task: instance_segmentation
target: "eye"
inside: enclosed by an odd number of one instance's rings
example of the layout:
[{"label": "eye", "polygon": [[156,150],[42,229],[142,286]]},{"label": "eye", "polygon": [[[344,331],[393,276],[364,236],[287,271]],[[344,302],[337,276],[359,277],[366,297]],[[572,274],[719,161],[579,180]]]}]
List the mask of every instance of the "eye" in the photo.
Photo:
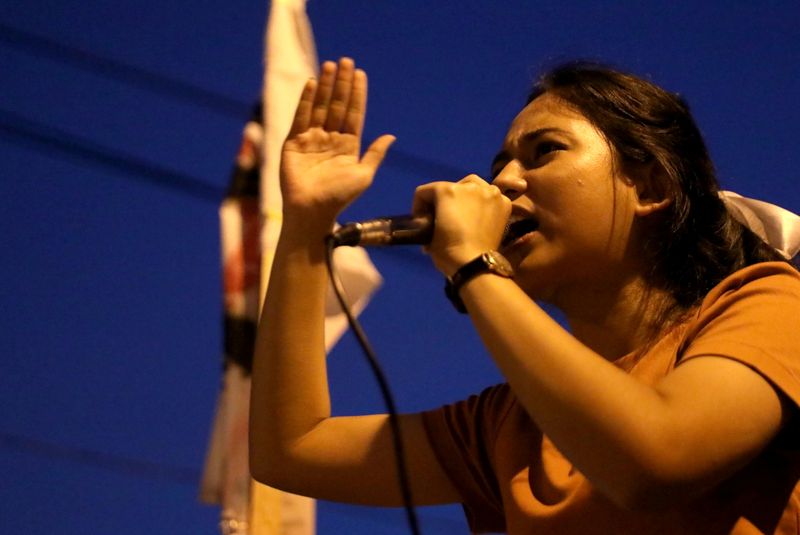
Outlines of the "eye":
[{"label": "eye", "polygon": [[553,141],[543,141],[538,143],[535,149],[535,158],[539,158],[550,153],[565,149],[564,145]]}]

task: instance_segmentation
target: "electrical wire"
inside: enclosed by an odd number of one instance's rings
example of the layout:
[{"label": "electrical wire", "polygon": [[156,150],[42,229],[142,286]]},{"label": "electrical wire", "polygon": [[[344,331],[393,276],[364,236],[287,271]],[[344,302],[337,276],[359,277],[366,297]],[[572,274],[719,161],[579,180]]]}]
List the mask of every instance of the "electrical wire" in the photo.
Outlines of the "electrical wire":
[{"label": "electrical wire", "polygon": [[31,120],[11,111],[0,109],[0,136],[18,144],[22,144],[33,147],[40,152],[52,156],[54,152],[66,156],[76,157],[97,167],[103,167],[130,176],[134,176],[143,182],[165,188],[179,191],[189,196],[218,205],[224,197],[225,189],[197,178],[106,147],[56,128]]},{"label": "electrical wire", "polygon": [[364,352],[365,356],[379,385],[382,396],[387,409],[393,440],[400,488],[410,530],[413,535],[420,535],[420,530],[409,483],[405,452],[403,444],[401,428],[395,402],[389,386],[388,381],[368,340],[366,334],[354,315],[347,301],[344,287],[336,274],[333,260],[334,242],[330,235],[326,240],[326,262],[331,282],[338,300],[351,328]]},{"label": "electrical wire", "polygon": [[0,22],[0,43],[23,51],[38,57],[53,60],[72,67],[150,91],[179,99],[218,113],[244,120],[250,114],[251,104],[180,80],[159,74],[126,63],[58,42]]},{"label": "electrical wire", "polygon": [[174,466],[117,455],[90,449],[64,445],[11,433],[0,431],[0,449],[13,450],[53,460],[61,460],[143,478],[164,481],[184,485],[196,486],[201,476],[198,470],[191,468]]},{"label": "electrical wire", "polygon": [[[140,67],[53,40],[4,23],[0,22],[0,44],[16,49],[37,57],[53,61],[134,87],[192,104],[219,113],[244,120],[251,112],[252,104],[167,76],[144,69]],[[431,179],[449,179],[466,176],[469,171],[450,164],[395,148],[389,154],[384,165],[408,173],[415,177],[427,177]]]},{"label": "electrical wire", "polygon": [[[10,141],[33,148],[43,153],[72,157],[96,167],[103,167],[124,175],[137,177],[141,181],[169,189],[206,201],[219,203],[224,196],[224,189],[193,177],[95,143],[50,126],[36,122],[16,113],[0,109],[0,135]],[[190,103],[232,117],[242,118],[248,116],[251,105],[212,91],[43,37],[0,23],[0,43],[39,57],[54,61],[113,80]],[[64,459],[147,477],[162,478],[182,483],[195,482],[198,474],[193,470],[122,458],[99,452],[67,447],[0,432],[0,447],[25,451],[46,457]],[[330,276],[338,299],[375,375],[387,408],[394,443],[399,482],[409,527],[413,535],[421,534],[411,494],[398,414],[387,380],[361,326],[353,315],[346,301],[344,290],[334,271],[331,249],[329,244],[327,263]],[[437,177],[465,176],[466,172],[451,165],[396,149],[386,161],[386,165],[416,176]]]}]

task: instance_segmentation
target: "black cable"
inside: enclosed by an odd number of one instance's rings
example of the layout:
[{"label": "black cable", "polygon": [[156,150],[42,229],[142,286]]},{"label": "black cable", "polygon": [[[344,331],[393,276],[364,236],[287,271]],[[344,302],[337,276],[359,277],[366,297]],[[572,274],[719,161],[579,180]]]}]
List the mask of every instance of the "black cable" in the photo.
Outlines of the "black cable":
[{"label": "black cable", "polygon": [[400,488],[410,530],[413,535],[420,535],[420,530],[416,513],[412,499],[399,419],[393,396],[384,373],[362,327],[353,314],[347,301],[344,288],[336,275],[333,260],[333,252],[335,247],[332,237],[327,237],[326,242],[326,262],[329,274],[335,293],[350,326],[363,350],[369,364],[378,383],[387,409],[394,445]]},{"label": "black cable", "polygon": [[14,450],[54,460],[62,460],[144,478],[160,480],[178,484],[195,486],[200,479],[200,474],[196,469],[183,467],[171,466],[159,463],[115,455],[95,450],[64,445],[6,432],[0,432],[0,449]]},{"label": "black cable", "polygon": [[[38,122],[11,111],[0,108],[0,135],[16,143],[34,147],[51,156],[56,152],[67,156],[71,156],[130,175],[136,175],[159,186],[180,190],[190,196],[217,203],[221,202],[225,194],[224,189],[195,177],[162,167],[142,159],[96,143],[86,138],[82,138],[55,127]],[[386,165],[415,175],[430,177],[459,177],[467,175],[466,171],[432,160],[401,151],[394,151],[387,157]],[[406,249],[391,249],[392,254]]]},{"label": "black cable", "polygon": [[[0,22],[0,44],[16,48],[40,58],[45,58],[133,86],[191,103],[235,118],[244,119],[251,113],[252,105],[234,98],[132,65],[47,38],[32,33]],[[385,165],[428,180],[456,180],[469,174],[466,170],[428,157],[410,153],[398,148],[394,148],[386,157]]]},{"label": "black cable", "polygon": [[237,99],[131,65],[71,46],[4,24],[0,22],[0,43],[22,50],[38,57],[43,57],[131,85],[135,85],[147,90],[183,100],[216,112],[239,119],[246,119],[251,109],[251,104]]},{"label": "black cable", "polygon": [[226,194],[224,188],[209,183],[189,175],[172,170],[98,144],[44,124],[33,121],[13,112],[0,109],[0,137],[4,137],[16,143],[34,147],[41,152],[51,156],[55,153],[75,157],[101,167],[137,177],[140,181],[166,188],[175,190],[204,201],[209,201],[219,205]]}]

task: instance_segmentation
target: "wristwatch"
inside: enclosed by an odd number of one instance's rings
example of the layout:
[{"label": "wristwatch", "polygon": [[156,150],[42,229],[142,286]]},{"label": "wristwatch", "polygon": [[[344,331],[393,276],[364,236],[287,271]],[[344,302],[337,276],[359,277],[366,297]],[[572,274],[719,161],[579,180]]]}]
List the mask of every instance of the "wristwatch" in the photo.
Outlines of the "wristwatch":
[{"label": "wristwatch", "polygon": [[511,279],[515,273],[509,261],[503,255],[496,251],[491,250],[482,254],[460,267],[452,276],[447,279],[445,287],[445,294],[459,312],[463,313],[467,312],[464,304],[459,295],[460,288],[469,280],[480,274],[486,273],[490,273]]}]

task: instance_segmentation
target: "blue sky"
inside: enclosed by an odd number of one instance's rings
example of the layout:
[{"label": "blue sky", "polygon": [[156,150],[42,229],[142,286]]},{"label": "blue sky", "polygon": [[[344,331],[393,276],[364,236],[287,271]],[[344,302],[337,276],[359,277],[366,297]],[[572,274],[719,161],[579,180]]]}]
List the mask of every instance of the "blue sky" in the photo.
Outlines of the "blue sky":
[{"label": "blue sky", "polygon": [[[1,263],[3,373],[0,377],[0,471],[0,523],[34,533],[216,533],[216,510],[196,503],[196,491],[220,377],[221,317],[218,202],[227,183],[247,108],[260,91],[263,31],[268,5],[254,2],[7,0],[0,5],[0,228],[6,261]],[[796,2],[610,2],[440,1],[367,2],[310,0],[308,7],[320,59],[351,55],[371,76],[366,138],[392,132],[399,138],[372,188],[346,214],[346,220],[408,211],[414,186],[427,180],[455,180],[472,171],[483,175],[537,71],[575,57],[603,60],[648,77],[687,98],[709,143],[723,186],[800,212],[799,157],[794,129],[800,122],[800,5]],[[403,410],[419,410],[455,400],[501,380],[466,319],[455,314],[443,296],[441,278],[417,249],[394,249],[371,253],[386,281],[363,318]],[[378,390],[349,335],[330,356],[334,408],[339,414],[382,411]],[[405,533],[402,513],[320,503],[319,534]],[[452,533],[466,530],[457,507],[423,510],[425,533]]]}]

